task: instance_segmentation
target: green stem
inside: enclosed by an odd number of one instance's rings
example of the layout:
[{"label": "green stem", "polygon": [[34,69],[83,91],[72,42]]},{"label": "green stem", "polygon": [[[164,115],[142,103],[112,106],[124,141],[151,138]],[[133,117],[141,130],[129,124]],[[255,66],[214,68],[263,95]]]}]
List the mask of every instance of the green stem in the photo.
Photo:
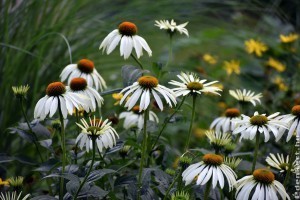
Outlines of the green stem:
[{"label": "green stem", "polygon": [[131,57],[135,60],[142,70],[143,68],[144,70],[142,63],[134,56],[135,55],[131,53]]},{"label": "green stem", "polygon": [[147,149],[147,140],[148,136],[147,131],[147,119],[149,114],[149,108],[147,108],[144,112],[144,118],[143,135],[142,153],[141,158],[140,165],[138,179],[138,199],[142,198],[141,197],[141,191],[142,183],[141,185],[142,179],[142,174],[144,162],[146,158],[147,154],[146,155]]},{"label": "green stem", "polygon": [[170,35],[169,39],[170,37],[169,44],[169,51],[168,60],[165,67],[166,69],[170,63],[171,63],[173,55],[172,48],[172,36],[174,35],[170,34]]},{"label": "green stem", "polygon": [[[77,163],[77,151],[78,145],[76,142],[75,147],[74,153],[75,155],[75,160],[74,161],[76,165]],[[79,112],[77,108],[75,108],[76,112],[76,121],[78,125],[79,123]],[[77,137],[79,135],[81,131],[80,130],[79,126],[75,126],[77,127]]]},{"label": "green stem", "polygon": [[172,117],[176,114],[183,104],[185,100],[186,97],[184,96],[180,104],[179,105],[171,115],[165,120],[163,125],[155,141],[152,146],[151,150],[153,150],[153,149],[156,145],[162,133],[166,127]]},{"label": "green stem", "polygon": [[[181,168],[177,175],[174,179],[170,186],[168,188],[165,195],[163,200],[167,200],[170,192],[176,182],[180,180],[181,176],[181,175],[183,171]],[[177,189],[177,191],[180,191],[180,189]]]},{"label": "green stem", "polygon": [[33,142],[35,146],[40,158],[43,163],[44,161],[40,151],[39,150],[37,140],[38,142],[38,139],[36,135],[33,131],[30,125],[28,118],[24,109],[23,102],[23,97],[20,97],[20,102],[22,113],[24,117],[30,132],[33,135],[34,139],[33,137]]},{"label": "green stem", "polygon": [[210,179],[206,185],[205,193],[204,194],[204,200],[208,200],[209,198],[210,190],[212,183],[211,185],[212,179]]},{"label": "green stem", "polygon": [[260,137],[259,132],[257,132],[256,135],[256,140],[255,149],[253,161],[252,168],[252,174],[254,172],[256,164],[258,154],[259,144],[259,135]]},{"label": "green stem", "polygon": [[85,183],[86,183],[86,181],[93,167],[95,159],[95,152],[96,146],[95,144],[96,138],[92,138],[92,161],[87,173],[86,174],[83,181],[81,183],[74,197],[74,200],[76,200],[78,195],[80,192],[80,191]]},{"label": "green stem", "polygon": [[284,188],[286,188],[287,184],[289,181],[290,176],[291,172],[294,159],[294,158],[296,151],[297,140],[295,138],[295,142],[292,144],[294,144],[292,148],[291,153],[289,159],[290,157],[288,168],[287,173],[284,180]]},{"label": "green stem", "polygon": [[193,102],[192,113],[192,117],[190,123],[189,132],[187,140],[184,151],[185,152],[188,150],[191,136],[193,123],[194,121],[195,113],[196,97],[198,96],[194,95],[193,96]]},{"label": "green stem", "polygon": [[[61,103],[59,100],[58,103],[59,113],[61,125],[61,140],[62,156],[62,175],[65,171],[66,161],[66,154],[65,133],[64,120],[63,115],[61,109]],[[59,199],[61,200],[63,199],[64,187],[64,178],[61,178],[60,181],[60,192]]]}]

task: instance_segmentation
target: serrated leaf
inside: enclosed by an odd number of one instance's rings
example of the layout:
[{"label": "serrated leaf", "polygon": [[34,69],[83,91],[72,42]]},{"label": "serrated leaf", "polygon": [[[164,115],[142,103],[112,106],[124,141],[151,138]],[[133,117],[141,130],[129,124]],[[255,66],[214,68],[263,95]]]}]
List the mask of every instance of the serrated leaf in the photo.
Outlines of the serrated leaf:
[{"label": "serrated leaf", "polygon": [[56,198],[48,195],[40,195],[42,196],[37,196],[30,199],[32,200],[58,200]]},{"label": "serrated leaf", "polygon": [[24,130],[14,127],[10,128],[9,129],[11,134],[17,134],[22,138],[28,142],[33,143],[34,139],[33,135],[28,133],[27,130]]},{"label": "serrated leaf", "polygon": [[136,176],[132,175],[127,175],[129,176],[124,175],[124,176],[117,177],[117,179],[115,181],[114,185],[115,187],[122,186],[129,184],[132,184],[136,182],[137,181]]},{"label": "serrated leaf", "polygon": [[60,161],[56,159],[52,159],[48,160],[48,161],[41,164],[40,167],[37,168],[32,171],[47,172],[51,171],[55,166],[57,166],[60,162]]},{"label": "serrated leaf", "polygon": [[117,171],[110,169],[99,169],[101,170],[96,170],[91,172],[87,179],[87,182],[94,182],[100,179],[104,176],[108,174],[114,173]]},{"label": "serrated leaf", "polygon": [[112,148],[108,149],[105,153],[106,154],[110,154],[118,151],[123,148],[124,144],[124,141],[117,141],[116,145]]},{"label": "serrated leaf", "polygon": [[50,178],[57,177],[66,179],[70,181],[77,182],[75,181],[79,182],[80,181],[79,177],[73,174],[63,173],[65,174],[59,174],[55,173],[57,174],[51,174],[44,177],[43,179],[48,178]]}]

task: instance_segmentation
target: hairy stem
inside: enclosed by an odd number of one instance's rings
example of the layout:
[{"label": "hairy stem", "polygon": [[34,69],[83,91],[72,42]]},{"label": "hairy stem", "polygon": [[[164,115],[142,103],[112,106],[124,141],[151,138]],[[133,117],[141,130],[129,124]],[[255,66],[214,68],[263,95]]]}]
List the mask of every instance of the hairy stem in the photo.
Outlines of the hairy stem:
[{"label": "hairy stem", "polygon": [[190,123],[189,131],[187,141],[185,146],[184,151],[185,152],[188,150],[191,136],[193,123],[194,121],[195,113],[196,97],[198,96],[194,95],[193,96],[193,102],[192,113],[192,117]]},{"label": "hairy stem", "polygon": [[79,195],[80,191],[86,182],[87,179],[93,167],[95,159],[95,151],[96,147],[95,143],[96,139],[94,138],[92,138],[92,161],[90,166],[85,176],[83,181],[81,183],[74,197],[74,200],[76,200],[78,195]]},{"label": "hairy stem", "polygon": [[143,68],[144,70],[142,63],[135,57],[133,53],[131,53],[131,57],[135,60],[142,70]]},{"label": "hairy stem", "polygon": [[[61,103],[62,102],[58,101],[59,114],[60,118],[61,128],[61,140],[62,156],[62,175],[65,171],[66,161],[66,154],[65,133],[64,120],[63,115],[61,109]],[[64,187],[64,178],[61,177],[60,182],[60,192],[59,199],[61,200],[63,199]]]},{"label": "hairy stem", "polygon": [[260,137],[259,132],[257,132],[256,135],[256,141],[254,155],[252,167],[252,174],[254,172],[256,164],[258,154],[259,144],[259,135]]},{"label": "hairy stem", "polygon": [[292,168],[295,155],[296,151],[297,140],[295,138],[295,142],[292,142],[292,146],[293,144],[292,148],[289,158],[290,158],[288,168],[284,181],[284,188],[286,188],[287,184],[289,181],[290,176]]}]

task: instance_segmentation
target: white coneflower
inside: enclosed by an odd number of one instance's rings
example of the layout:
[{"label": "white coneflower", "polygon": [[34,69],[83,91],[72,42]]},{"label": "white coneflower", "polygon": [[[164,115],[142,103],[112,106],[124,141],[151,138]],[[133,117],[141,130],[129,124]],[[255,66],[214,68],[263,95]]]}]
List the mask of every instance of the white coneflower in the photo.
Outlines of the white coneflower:
[{"label": "white coneflower", "polygon": [[102,119],[96,119],[94,115],[94,119],[89,118],[89,125],[85,119],[81,119],[81,124],[76,123],[82,130],[78,137],[76,138],[76,142],[82,150],[84,146],[86,148],[87,153],[91,148],[92,150],[92,139],[95,139],[96,145],[100,152],[102,152],[103,148],[111,148],[116,145],[116,138],[120,138],[114,128],[110,127],[111,123],[107,118],[104,122]]},{"label": "white coneflower", "polygon": [[[139,105],[140,109],[139,111],[145,110],[149,107],[150,103],[150,98],[151,94],[152,94],[160,110],[163,110],[163,104],[161,98],[158,94],[161,94],[171,108],[173,106],[172,104],[176,105],[176,96],[172,90],[166,87],[159,84],[158,79],[152,76],[143,76],[138,79],[138,81],[133,83],[132,85],[127,87],[123,89],[120,93],[124,93],[124,95],[121,100],[120,103],[121,105],[126,99],[125,107],[127,107],[129,111],[130,110],[134,107],[139,99],[140,99],[140,103]],[[130,95],[128,99],[126,98]]]},{"label": "white coneflower", "polygon": [[137,27],[134,23],[128,22],[124,22],[119,25],[118,29],[113,30],[112,32],[108,34],[102,42],[99,48],[100,50],[103,49],[103,53],[105,50],[107,54],[110,54],[116,47],[120,42],[120,55],[125,57],[123,59],[127,59],[131,54],[134,48],[138,58],[143,55],[143,49],[147,52],[149,56],[152,56],[152,52],[149,46],[145,40],[141,37],[137,35]]},{"label": "white coneflower", "polygon": [[[139,106],[134,106],[131,111],[128,112],[124,112],[120,113],[119,118],[122,119],[124,118],[124,122],[123,126],[125,129],[129,129],[135,127],[137,127],[140,131],[143,127],[144,123],[144,113],[142,110],[140,113],[139,109],[140,110]],[[157,116],[153,111],[149,111],[149,115],[147,119],[156,123],[160,122]]]},{"label": "white coneflower", "polygon": [[275,119],[279,114],[279,112],[273,114],[267,117],[266,114],[260,114],[256,112],[255,111],[254,116],[250,117],[242,114],[242,119],[236,119],[232,121],[236,124],[236,127],[234,131],[233,130],[233,134],[236,134],[241,133],[241,139],[246,138],[244,139],[249,139],[251,140],[255,138],[257,132],[265,134],[264,135],[264,142],[267,142],[270,138],[270,134],[268,133],[272,132],[276,139],[278,132],[278,128],[282,127],[283,128],[287,128],[285,123]]},{"label": "white coneflower", "polygon": [[256,106],[256,102],[261,103],[260,99],[262,96],[262,94],[260,93],[256,94],[250,90],[246,91],[248,90],[243,89],[243,91],[238,89],[237,90],[233,91],[235,90],[229,90],[229,94],[239,101],[242,102],[250,102],[255,106]]},{"label": "white coneflower", "polygon": [[279,195],[283,200],[289,199],[287,200],[291,200],[285,189],[281,183],[275,180],[275,176],[274,175],[270,170],[266,169],[258,169],[254,171],[252,175],[246,176],[241,179],[238,180],[235,185],[237,189],[236,194],[235,196],[237,200],[251,199],[254,200],[258,199],[269,200],[273,200],[278,199]]},{"label": "white coneflower", "polygon": [[[290,159],[289,160],[289,156],[286,156],[286,157],[282,154],[277,153],[277,158],[274,154],[270,153],[270,155],[266,158],[266,162],[272,167],[276,168],[276,169],[280,170],[281,173],[288,171]],[[295,161],[292,163],[291,172],[295,173],[295,169],[296,161]]]},{"label": "white coneflower", "polygon": [[205,133],[208,138],[210,142],[214,147],[219,147],[217,148],[223,147],[230,143],[231,141],[231,134],[218,131],[210,130],[206,131]]},{"label": "white coneflower", "polygon": [[85,79],[86,79],[88,86],[95,87],[97,91],[98,90],[102,91],[107,88],[106,83],[96,69],[93,62],[90,60],[86,59],[82,59],[76,64],[70,64],[65,67],[60,75],[61,79],[62,82],[68,79],[68,84],[70,84],[70,83],[73,78],[81,77]]},{"label": "white coneflower", "polygon": [[42,120],[44,120],[49,113],[49,117],[52,117],[59,108],[62,113],[63,116],[66,120],[68,112],[71,116],[74,108],[80,109],[81,107],[86,108],[86,105],[89,105],[90,101],[89,101],[88,97],[82,95],[67,91],[65,85],[61,82],[53,82],[47,86],[46,93],[46,95],[38,101],[35,107],[34,114],[34,118],[38,118]]},{"label": "white coneflower", "polygon": [[191,165],[182,173],[183,181],[185,181],[185,185],[192,183],[192,181],[196,179],[196,185],[204,185],[210,181],[211,179],[213,188],[215,188],[219,182],[219,184],[220,188],[223,189],[225,184],[225,180],[227,180],[229,186],[229,190],[232,190],[233,186],[236,181],[237,176],[233,170],[223,162],[223,157],[219,155],[213,154],[205,154],[203,157],[203,161]]},{"label": "white coneflower", "polygon": [[76,93],[87,96],[89,98],[90,102],[88,105],[86,105],[87,108],[83,110],[89,110],[93,112],[96,110],[97,106],[101,108],[101,104],[103,104],[104,100],[101,96],[96,90],[91,87],[87,85],[87,81],[83,78],[77,77],[79,78],[73,78],[70,83],[70,85],[66,87],[67,91],[73,92]]},{"label": "white coneflower", "polygon": [[0,200],[25,200],[29,199],[30,195],[31,194],[28,194],[22,198],[21,197],[22,192],[21,191],[18,195],[16,191],[11,192],[7,191],[8,192],[2,193],[1,191]]},{"label": "white coneflower", "polygon": [[[291,114],[284,115],[278,118],[279,120],[284,122],[288,124],[289,132],[288,130],[286,141],[287,142],[291,139],[294,133],[296,132],[297,136],[300,136],[300,105],[296,105],[292,107]],[[281,128],[277,137],[277,141],[282,137],[285,132],[286,129],[283,129]]]},{"label": "white coneflower", "polygon": [[218,95],[221,95],[217,92],[222,91],[222,90],[217,87],[211,85],[218,82],[219,81],[216,81],[205,83],[207,80],[201,80],[194,74],[193,73],[189,74],[182,72],[181,73],[181,74],[176,76],[183,82],[180,82],[172,80],[168,83],[179,87],[173,89],[173,90],[178,98],[178,96],[194,95],[198,94],[199,95],[203,93],[210,93]]},{"label": "white coneflower", "polygon": [[234,130],[235,125],[232,121],[232,120],[241,118],[240,117],[240,112],[238,109],[234,108],[230,108],[225,111],[225,116],[220,117],[216,118],[212,123],[211,122],[210,129],[214,129],[217,131],[227,132],[230,131],[230,132]]},{"label": "white coneflower", "polygon": [[178,31],[181,35],[183,33],[187,36],[189,36],[188,31],[186,28],[184,28],[188,23],[188,22],[178,25],[176,23],[173,19],[169,22],[168,20],[161,20],[157,21],[156,19],[155,24],[155,26],[159,27],[160,29],[164,29],[173,34],[174,33]]}]

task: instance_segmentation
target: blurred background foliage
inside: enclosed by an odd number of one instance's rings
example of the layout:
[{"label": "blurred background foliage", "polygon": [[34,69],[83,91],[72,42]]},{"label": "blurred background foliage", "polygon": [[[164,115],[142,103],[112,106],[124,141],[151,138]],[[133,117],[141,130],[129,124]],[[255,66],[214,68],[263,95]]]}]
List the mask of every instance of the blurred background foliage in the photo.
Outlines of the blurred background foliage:
[{"label": "blurred background foliage", "polygon": [[[153,62],[166,63],[168,56],[168,35],[154,26],[154,21],[162,19],[173,19],[180,23],[189,22],[187,28],[191,37],[177,35],[174,39],[174,59],[167,69],[168,73],[163,80],[164,85],[181,70],[193,71],[210,80],[218,80],[223,84],[224,90],[222,97],[202,98],[197,106],[197,121],[200,128],[207,128],[214,118],[222,113],[227,106],[234,106],[233,100],[228,100],[228,89],[246,88],[259,92],[264,92],[266,99],[260,107],[261,110],[270,112],[281,111],[288,112],[297,95],[287,93],[291,90],[281,91],[266,83],[262,61],[246,53],[244,46],[244,41],[252,38],[261,40],[274,50],[273,55],[286,56],[279,48],[279,35],[298,32],[300,27],[300,1],[296,0],[229,0],[225,1],[217,0],[195,0],[177,1],[172,0],[154,1],[132,1],[118,0],[110,1],[104,0],[100,1],[90,0],[79,1],[43,0],[2,0],[0,10],[1,14],[0,23],[0,92],[1,96],[0,107],[0,128],[2,136],[7,128],[14,125],[19,121],[24,121],[17,101],[13,97],[11,87],[16,85],[27,84],[31,87],[27,96],[27,115],[33,118],[33,110],[36,103],[45,93],[46,86],[51,82],[59,80],[59,76],[63,68],[70,63],[75,63],[84,57],[93,60],[97,69],[106,80],[109,89],[122,88],[121,73],[121,67],[126,64],[135,64],[132,59],[124,60],[119,55],[118,49],[110,55],[103,54],[98,49],[101,42],[107,34],[117,27],[122,21],[131,21],[138,25],[138,34],[145,38],[153,51],[153,57],[142,56],[141,60],[150,71]],[[223,68],[223,61],[233,59],[239,60],[242,72],[238,75],[234,74],[229,76]],[[113,106],[115,100],[109,96],[105,96],[105,104],[103,109],[104,117],[120,112],[121,108]],[[13,150],[8,150],[15,135],[6,134],[1,140],[0,146],[1,152],[9,152],[13,155]],[[287,67],[291,69],[289,76],[299,69],[299,59],[295,58]],[[168,127],[170,133],[188,129],[186,123],[179,123],[183,126]],[[210,54],[216,57],[216,63],[212,64],[207,63],[202,57],[206,54]],[[274,95],[285,97],[289,102],[274,102]],[[200,129],[196,129],[196,136],[204,136]],[[293,92],[299,90],[299,86],[294,86]],[[178,143],[169,145],[183,145]]]}]

